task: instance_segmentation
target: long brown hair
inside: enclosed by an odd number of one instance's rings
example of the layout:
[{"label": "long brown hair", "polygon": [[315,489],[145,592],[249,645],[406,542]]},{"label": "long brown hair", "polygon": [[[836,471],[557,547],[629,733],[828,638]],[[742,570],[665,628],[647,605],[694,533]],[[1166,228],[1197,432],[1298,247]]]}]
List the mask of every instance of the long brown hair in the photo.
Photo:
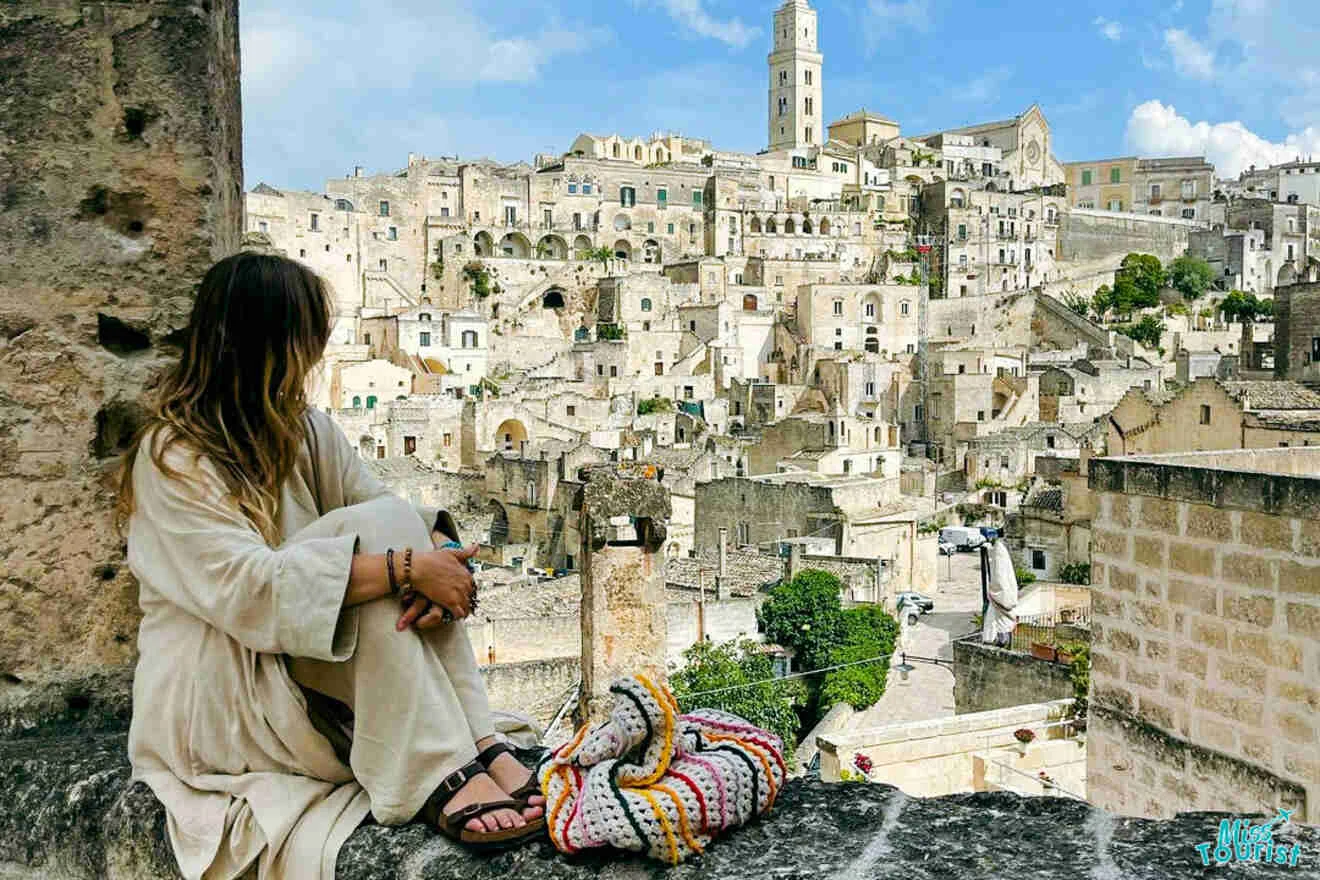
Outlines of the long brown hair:
[{"label": "long brown hair", "polygon": [[306,379],[323,354],[330,334],[330,298],[325,282],[310,269],[286,257],[242,251],[217,263],[204,275],[193,307],[182,357],[163,379],[153,411],[126,454],[121,468],[118,514],[122,526],[133,510],[133,466],[144,437],[152,436],[150,453],[156,466],[170,478],[189,478],[164,464],[166,452],[177,443],[214,463],[234,501],[272,547],[281,540],[277,518],[280,487],[291,474],[305,434]]}]

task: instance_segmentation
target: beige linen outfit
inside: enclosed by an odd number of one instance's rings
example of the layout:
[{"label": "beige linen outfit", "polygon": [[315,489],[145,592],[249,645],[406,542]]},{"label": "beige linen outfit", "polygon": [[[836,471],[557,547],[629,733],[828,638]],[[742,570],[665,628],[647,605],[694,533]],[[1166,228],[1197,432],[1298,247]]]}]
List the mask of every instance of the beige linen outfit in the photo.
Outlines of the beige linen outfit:
[{"label": "beige linen outfit", "polygon": [[[412,506],[392,495],[369,471],[327,414],[308,411],[309,438],[281,497],[280,520],[286,540],[278,549],[270,548],[230,499],[214,465],[176,444],[166,464],[192,479],[170,479],[153,464],[145,441],[134,470],[135,509],[128,527],[128,563],[140,583],[141,624],[129,748],[134,778],[146,782],[166,807],[171,841],[184,878],[235,878],[255,869],[261,879],[333,880],[338,849],[369,812],[384,825],[410,821],[444,777],[476,756],[474,741],[493,733],[485,690],[463,625],[449,624],[425,633],[394,631],[400,607],[392,598],[342,610],[353,553],[406,547],[431,548],[428,526]],[[356,716],[347,765],[314,723],[299,683],[348,705]]]}]

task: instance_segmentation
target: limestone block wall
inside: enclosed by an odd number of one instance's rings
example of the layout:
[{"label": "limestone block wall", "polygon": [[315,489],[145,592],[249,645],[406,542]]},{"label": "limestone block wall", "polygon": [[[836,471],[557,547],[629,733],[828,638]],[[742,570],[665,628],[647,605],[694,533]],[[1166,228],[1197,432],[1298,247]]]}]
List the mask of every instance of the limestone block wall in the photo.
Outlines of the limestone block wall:
[{"label": "limestone block wall", "polygon": [[[839,781],[841,769],[853,769],[854,756],[861,753],[872,760],[871,781],[890,784],[915,797],[931,797],[967,791],[1008,790],[1041,795],[1038,774],[1043,771],[1069,793],[1086,798],[1085,747],[1064,720],[1071,700],[1031,703],[997,710],[820,736],[816,739],[820,749],[820,778],[825,781]],[[1012,735],[1019,728],[1032,729],[1037,738],[1023,749]]]},{"label": "limestone block wall", "polygon": [[953,642],[955,714],[979,713],[1047,700],[1069,699],[1073,693],[1069,666],[1036,658],[1030,655],[982,644],[978,641],[961,640]]},{"label": "limestone block wall", "polygon": [[1117,253],[1124,255],[1129,252],[1151,253],[1166,261],[1185,252],[1191,231],[1201,228],[1203,224],[1172,218],[1160,218],[1106,211],[1088,211],[1074,208],[1061,216],[1058,253],[1059,259],[1069,261],[1098,259]]},{"label": "limestone block wall", "polygon": [[1089,780],[1095,803],[1116,812],[1156,816],[1201,809],[1258,810],[1266,804],[1301,809],[1310,822],[1320,818],[1320,576],[1320,479],[1283,473],[1315,474],[1316,450],[1271,450],[1092,460],[1089,486],[1099,497],[1093,542],[1092,609],[1093,632]]},{"label": "limestone block wall", "polygon": [[577,656],[482,666],[481,673],[489,694],[491,708],[527,713],[542,725],[548,724],[566,698],[578,677],[579,661]]},{"label": "limestone block wall", "polygon": [[123,542],[111,526],[112,493],[108,473],[141,421],[143,395],[167,360],[178,355],[179,330],[186,326],[196,283],[214,261],[236,250],[240,240],[241,158],[237,0],[216,0],[204,5],[157,2],[98,4],[53,0],[0,6],[0,291],[0,565],[0,688],[17,688],[42,672],[64,673],[132,662],[137,627],[137,588],[125,565]]}]

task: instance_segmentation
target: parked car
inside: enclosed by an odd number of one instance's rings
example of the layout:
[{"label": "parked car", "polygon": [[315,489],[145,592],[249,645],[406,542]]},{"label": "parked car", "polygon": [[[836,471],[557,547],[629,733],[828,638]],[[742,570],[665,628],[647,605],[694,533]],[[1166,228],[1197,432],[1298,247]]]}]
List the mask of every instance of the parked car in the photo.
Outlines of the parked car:
[{"label": "parked car", "polygon": [[914,592],[901,592],[896,595],[896,603],[899,607],[906,605],[917,608],[923,614],[931,612],[934,607],[934,600],[931,598],[922,594]]},{"label": "parked car", "polygon": [[939,541],[952,544],[959,550],[971,550],[987,542],[979,529],[971,527],[949,526],[940,530]]},{"label": "parked car", "polygon": [[946,542],[941,539],[938,545],[938,550],[941,555],[952,555],[956,552],[957,548],[955,544]]}]

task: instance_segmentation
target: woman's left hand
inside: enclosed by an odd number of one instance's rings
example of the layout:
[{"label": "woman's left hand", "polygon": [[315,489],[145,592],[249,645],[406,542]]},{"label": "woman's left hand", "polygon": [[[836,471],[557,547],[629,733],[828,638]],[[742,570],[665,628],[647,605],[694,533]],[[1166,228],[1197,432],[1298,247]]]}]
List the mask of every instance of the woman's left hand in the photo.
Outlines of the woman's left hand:
[{"label": "woman's left hand", "polygon": [[[446,623],[444,609],[434,604],[424,596],[411,590],[402,600],[403,612],[398,620],[397,629],[402,631],[410,627],[423,631],[435,628]],[[449,538],[434,530],[431,534],[433,546],[437,548],[447,543]]]}]

